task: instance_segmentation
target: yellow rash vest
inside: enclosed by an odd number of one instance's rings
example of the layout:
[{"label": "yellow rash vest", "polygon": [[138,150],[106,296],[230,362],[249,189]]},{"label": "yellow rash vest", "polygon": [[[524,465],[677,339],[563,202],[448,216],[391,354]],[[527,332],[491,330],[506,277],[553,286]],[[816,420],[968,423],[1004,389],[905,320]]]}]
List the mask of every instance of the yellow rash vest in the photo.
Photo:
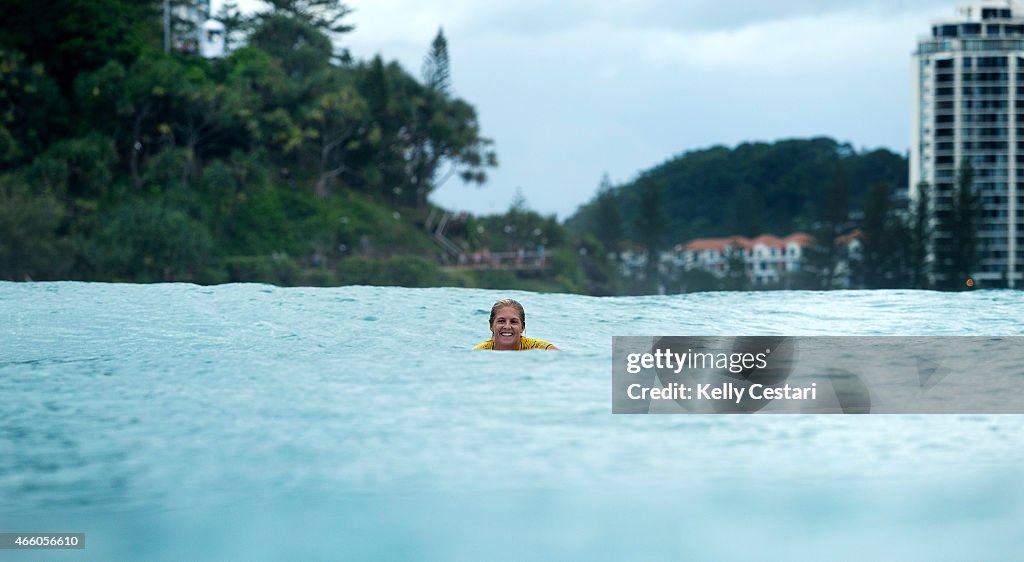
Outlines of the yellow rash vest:
[{"label": "yellow rash vest", "polygon": [[[520,336],[519,350],[542,349],[551,349],[554,347],[552,343],[539,339]],[[494,343],[493,338],[474,346],[472,350],[494,350]]]}]

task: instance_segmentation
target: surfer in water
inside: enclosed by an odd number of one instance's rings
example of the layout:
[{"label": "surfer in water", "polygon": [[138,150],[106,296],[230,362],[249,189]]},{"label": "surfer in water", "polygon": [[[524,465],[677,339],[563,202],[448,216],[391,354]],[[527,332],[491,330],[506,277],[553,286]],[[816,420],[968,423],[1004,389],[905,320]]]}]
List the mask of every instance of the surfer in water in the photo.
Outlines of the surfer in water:
[{"label": "surfer in water", "polygon": [[503,299],[496,302],[492,307],[489,320],[489,328],[492,334],[492,338],[475,346],[473,349],[500,350],[515,350],[544,349],[559,350],[552,343],[539,339],[522,336],[522,332],[525,331],[525,312],[523,306],[517,301],[510,299]]}]

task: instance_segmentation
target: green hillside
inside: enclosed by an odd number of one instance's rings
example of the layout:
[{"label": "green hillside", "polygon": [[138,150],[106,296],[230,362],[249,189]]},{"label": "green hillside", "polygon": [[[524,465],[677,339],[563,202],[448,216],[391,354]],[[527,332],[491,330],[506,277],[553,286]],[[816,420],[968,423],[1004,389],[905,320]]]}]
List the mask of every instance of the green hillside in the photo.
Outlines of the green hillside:
[{"label": "green hillside", "polygon": [[[828,137],[802,140],[784,140],[772,143],[745,143],[733,148],[719,146],[686,152],[639,174],[634,180],[619,186],[607,186],[602,196],[617,207],[624,239],[642,243],[646,235],[644,229],[653,221],[660,222],[664,243],[674,243],[700,237],[712,237],[736,234],[750,236],[765,233],[785,234],[797,230],[810,230],[824,213],[829,186],[838,182],[846,183],[849,195],[849,207],[853,210],[863,209],[864,199],[871,185],[882,184],[895,188],[905,188],[907,181],[907,162],[905,158],[886,149],[859,151]],[[565,224],[577,233],[590,232],[601,238],[608,229],[608,217],[602,213],[600,195],[579,209]]]},{"label": "green hillside", "polygon": [[[450,176],[481,184],[497,160],[490,141],[482,136],[474,107],[450,94],[446,40],[440,32],[432,45],[423,45],[427,63],[420,78],[381,57],[361,61],[334,47],[351,28],[348,7],[335,0],[273,0],[261,12],[243,17],[235,11],[221,14],[236,47],[227,59],[207,60],[176,47],[164,52],[160,1],[57,0],[48,3],[6,2],[0,25],[0,279],[217,282],[260,281],[284,284],[370,282],[420,284],[463,283],[438,271],[437,256],[442,253],[424,226],[432,209],[426,197]],[[188,22],[174,21],[174,38],[191,36]]]}]

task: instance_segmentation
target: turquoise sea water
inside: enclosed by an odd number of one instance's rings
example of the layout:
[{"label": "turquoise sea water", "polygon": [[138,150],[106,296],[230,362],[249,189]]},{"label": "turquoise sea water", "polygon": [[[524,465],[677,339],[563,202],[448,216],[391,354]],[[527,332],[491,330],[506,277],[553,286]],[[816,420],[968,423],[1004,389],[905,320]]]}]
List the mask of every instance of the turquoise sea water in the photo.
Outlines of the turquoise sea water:
[{"label": "turquoise sea water", "polygon": [[[992,291],[952,294],[916,291],[712,293],[657,297],[600,298],[462,289],[332,288],[55,283],[0,284],[0,532],[86,532],[85,551],[1,551],[0,559],[229,559],[422,558],[426,559],[621,558],[985,559],[1012,558],[1024,549],[1024,416],[854,416],[612,416],[611,411],[611,337],[625,335],[1024,335],[1024,292]],[[527,307],[527,335],[548,339],[565,351],[510,354],[466,351],[487,337],[487,317],[492,301],[510,295]]]}]

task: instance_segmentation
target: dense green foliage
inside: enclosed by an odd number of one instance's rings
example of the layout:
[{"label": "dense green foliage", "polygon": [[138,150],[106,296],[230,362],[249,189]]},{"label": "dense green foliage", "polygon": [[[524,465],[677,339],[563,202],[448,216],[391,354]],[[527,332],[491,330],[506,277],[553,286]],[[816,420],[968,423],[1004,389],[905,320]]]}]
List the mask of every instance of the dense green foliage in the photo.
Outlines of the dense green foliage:
[{"label": "dense green foliage", "polygon": [[[162,52],[160,2],[127,0],[57,0],[48,4],[4,1],[0,33],[0,278],[223,282],[260,281],[279,283],[390,283],[417,286],[466,282],[443,274],[437,267],[438,248],[431,242],[423,223],[430,210],[426,197],[452,174],[481,184],[496,160],[489,141],[481,136],[474,107],[450,95],[444,83],[423,84],[398,65],[379,58],[357,62],[331,44],[352,27],[345,18],[351,10],[336,0],[271,0],[263,13],[229,18],[233,31],[242,34],[241,45],[226,59],[208,61],[193,55]],[[446,45],[440,33],[433,52]]]},{"label": "dense green foliage", "polygon": [[959,289],[978,264],[976,245],[977,241],[977,227],[981,213],[980,196],[973,190],[974,170],[969,161],[965,159],[957,169],[956,180],[951,193],[940,194],[935,201],[940,208],[936,211],[937,225],[935,234],[936,262],[940,274],[938,280],[940,287],[948,289]]},{"label": "dense green foliage", "polygon": [[[665,237],[673,244],[695,238],[734,235],[754,236],[766,232],[783,234],[796,230],[809,230],[826,215],[829,203],[825,196],[830,181],[835,181],[837,167],[841,166],[848,189],[849,207],[861,210],[868,186],[878,183],[905,187],[907,180],[907,163],[904,157],[884,149],[860,152],[826,137],[806,140],[788,140],[771,143],[744,143],[732,149],[719,146],[685,153],[642,173],[634,180],[611,190],[620,210],[625,239],[639,241],[651,237],[641,217],[647,216],[644,209],[650,205],[650,186],[657,190]],[[575,232],[599,232],[605,223],[599,215],[599,200],[583,205],[566,224]]]}]

